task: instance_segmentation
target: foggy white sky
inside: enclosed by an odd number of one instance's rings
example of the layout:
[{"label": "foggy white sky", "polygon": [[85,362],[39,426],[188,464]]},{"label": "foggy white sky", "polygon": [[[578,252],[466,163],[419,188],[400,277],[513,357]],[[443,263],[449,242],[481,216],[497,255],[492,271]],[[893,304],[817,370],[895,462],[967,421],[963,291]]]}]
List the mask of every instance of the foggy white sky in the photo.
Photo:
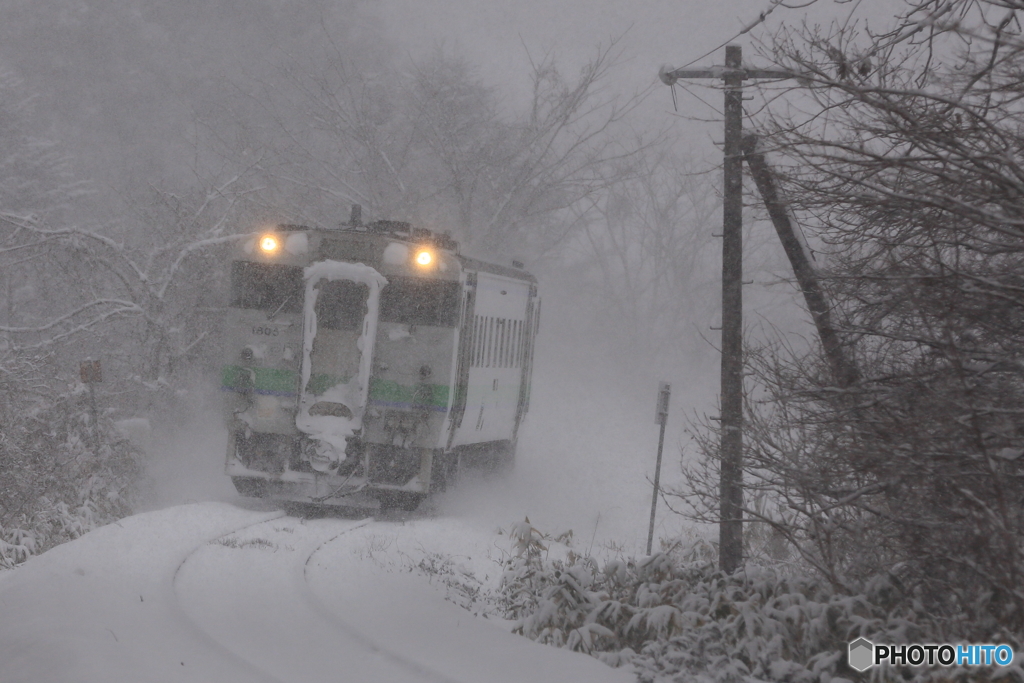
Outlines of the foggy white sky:
[{"label": "foggy white sky", "polygon": [[[772,5],[771,0],[526,0],[511,3],[477,2],[473,0],[383,0],[385,24],[395,39],[415,55],[440,43],[463,53],[478,65],[485,80],[524,87],[528,68],[527,49],[535,58],[551,51],[570,74],[592,54],[596,45],[621,34],[625,64],[619,71],[620,85],[641,90],[656,80],[658,67],[665,62],[678,67],[733,37]],[[769,15],[766,26],[777,27],[781,21],[800,22],[811,9],[819,20],[848,15],[850,6],[822,0],[817,8],[794,10],[778,7]],[[701,64],[720,63],[724,57],[722,51],[703,60]],[[671,107],[667,91],[661,105]],[[737,43],[751,45],[748,37],[737,39]]]},{"label": "foggy white sky", "polygon": [[[479,75],[513,108],[529,98],[530,63],[551,54],[565,77],[572,78],[595,53],[598,46],[618,37],[621,57],[609,80],[621,98],[647,90],[649,94],[629,118],[634,130],[648,138],[667,128],[680,139],[699,168],[714,172],[721,154],[712,141],[721,139],[721,92],[714,90],[721,84],[694,82],[676,92],[678,109],[674,111],[671,91],[657,80],[658,68],[666,64],[677,68],[696,60],[695,67],[724,63],[724,42],[731,41],[743,46],[745,62],[763,63],[755,54],[758,41],[786,26],[795,28],[802,24],[826,26],[855,19],[869,21],[875,29],[891,23],[895,8],[886,0],[820,0],[792,10],[773,0],[525,0],[514,2],[478,2],[474,0],[379,0],[380,24],[390,41],[405,48],[406,56],[418,57],[438,46],[466,58],[478,68]],[[766,12],[765,20],[743,35],[737,34],[756,23],[762,12]]]},{"label": "foggy white sky", "polygon": [[470,0],[384,0],[386,23],[413,53],[441,42],[460,48],[477,63],[488,80],[511,80],[522,77],[527,47],[535,57],[552,50],[569,64],[581,63],[591,54],[595,45],[628,30],[623,40],[630,74],[638,79],[637,86],[644,87],[655,79],[658,65],[664,62],[680,63],[697,56],[733,35],[745,23],[754,19],[767,3],[748,0],[647,0],[640,2],[623,2],[619,0],[524,0],[514,3],[483,3]]}]

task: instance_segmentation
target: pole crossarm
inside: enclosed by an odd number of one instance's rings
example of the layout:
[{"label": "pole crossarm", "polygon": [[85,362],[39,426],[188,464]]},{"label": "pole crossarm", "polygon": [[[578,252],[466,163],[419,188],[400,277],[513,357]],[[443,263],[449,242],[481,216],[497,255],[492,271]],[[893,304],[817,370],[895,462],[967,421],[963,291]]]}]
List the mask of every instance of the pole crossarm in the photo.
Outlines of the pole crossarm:
[{"label": "pole crossarm", "polygon": [[735,68],[724,66],[714,66],[704,69],[681,69],[673,70],[668,67],[663,67],[659,72],[659,78],[664,84],[672,86],[677,80],[696,79],[724,79],[728,78],[741,80],[764,79],[785,79],[798,77],[796,73],[784,70],[740,68]]}]

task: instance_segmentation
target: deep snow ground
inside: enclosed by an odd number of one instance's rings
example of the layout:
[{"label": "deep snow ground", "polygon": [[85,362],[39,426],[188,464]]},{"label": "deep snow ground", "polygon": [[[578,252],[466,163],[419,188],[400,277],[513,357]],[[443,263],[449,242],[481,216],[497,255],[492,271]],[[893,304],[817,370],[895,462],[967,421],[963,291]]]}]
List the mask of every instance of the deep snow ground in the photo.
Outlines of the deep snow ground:
[{"label": "deep snow ground", "polygon": [[630,681],[630,671],[612,669],[587,656],[543,646],[511,633],[509,623],[486,614],[477,589],[496,585],[508,550],[507,536],[450,518],[332,519],[305,520],[274,510],[248,509],[224,502],[177,506],[130,517],[51,550],[0,577],[0,680],[6,683],[146,681],[274,681],[291,682],[339,680],[427,682]]},{"label": "deep snow ground", "polygon": [[[511,625],[491,615],[480,595],[497,586],[510,542],[498,530],[528,516],[538,528],[553,535],[573,530],[575,551],[600,557],[642,554],[646,536],[657,429],[652,420],[655,382],[612,382],[599,362],[579,355],[577,343],[565,357],[549,357],[539,374],[514,473],[502,481],[467,476],[456,490],[431,501],[410,518],[300,520],[264,503],[239,498],[222,470],[226,434],[212,405],[206,423],[199,421],[162,438],[143,432],[152,489],[144,512],[45,553],[15,571],[0,574],[0,682],[75,681],[317,681],[342,679],[376,681],[628,681],[630,672],[613,670],[588,657],[542,646],[510,633]],[[671,481],[677,466],[682,402],[676,402],[666,447],[663,481]],[[659,507],[658,537],[674,537],[685,524]]]}]

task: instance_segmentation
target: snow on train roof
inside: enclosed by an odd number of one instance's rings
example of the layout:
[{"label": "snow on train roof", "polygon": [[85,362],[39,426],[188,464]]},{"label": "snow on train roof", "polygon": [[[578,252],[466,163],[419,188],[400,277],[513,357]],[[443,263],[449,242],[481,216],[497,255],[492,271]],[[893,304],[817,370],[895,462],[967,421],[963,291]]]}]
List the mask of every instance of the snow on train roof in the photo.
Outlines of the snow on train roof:
[{"label": "snow on train roof", "polygon": [[327,239],[333,236],[364,236],[370,238],[383,238],[416,244],[428,243],[436,248],[452,253],[460,264],[463,270],[489,273],[514,279],[537,283],[536,277],[521,267],[518,262],[512,261],[512,265],[504,265],[463,255],[459,251],[459,243],[446,233],[437,233],[424,228],[415,227],[408,223],[397,221],[375,221],[365,225],[343,224],[333,228],[284,224],[276,226],[277,230],[290,232],[306,230],[318,233]]}]

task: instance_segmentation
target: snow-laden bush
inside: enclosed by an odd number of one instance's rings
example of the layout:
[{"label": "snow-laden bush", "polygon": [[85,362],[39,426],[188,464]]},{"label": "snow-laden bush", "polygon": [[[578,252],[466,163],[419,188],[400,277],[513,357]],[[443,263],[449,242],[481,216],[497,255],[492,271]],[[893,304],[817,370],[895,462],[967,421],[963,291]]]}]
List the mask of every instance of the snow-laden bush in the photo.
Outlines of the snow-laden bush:
[{"label": "snow-laden bush", "polygon": [[96,426],[92,422],[87,392],[81,385],[64,392],[54,391],[46,384],[43,360],[10,355],[0,359],[0,475],[0,568],[9,568],[60,543],[80,536],[91,529],[130,514],[141,472],[137,449],[117,431],[109,418],[101,415]]},{"label": "snow-laden bush", "polygon": [[[516,632],[540,642],[588,653],[613,666],[633,665],[640,681],[695,681],[703,683],[770,681],[782,683],[838,683],[852,680],[985,681],[992,672],[980,669],[909,667],[900,671],[873,669],[870,676],[850,670],[845,661],[849,642],[863,636],[876,643],[946,642],[952,638],[943,623],[933,621],[926,612],[909,610],[894,579],[878,577],[864,585],[858,594],[839,594],[829,584],[810,575],[752,566],[731,576],[721,573],[704,553],[661,552],[639,560],[610,560],[601,568],[596,560],[570,552],[562,559],[550,559],[545,544],[549,540],[527,521],[512,526],[513,553],[501,583],[502,605]],[[1024,680],[1020,668],[1001,669],[1002,680]],[[1011,642],[1016,651],[1021,643]]]}]

